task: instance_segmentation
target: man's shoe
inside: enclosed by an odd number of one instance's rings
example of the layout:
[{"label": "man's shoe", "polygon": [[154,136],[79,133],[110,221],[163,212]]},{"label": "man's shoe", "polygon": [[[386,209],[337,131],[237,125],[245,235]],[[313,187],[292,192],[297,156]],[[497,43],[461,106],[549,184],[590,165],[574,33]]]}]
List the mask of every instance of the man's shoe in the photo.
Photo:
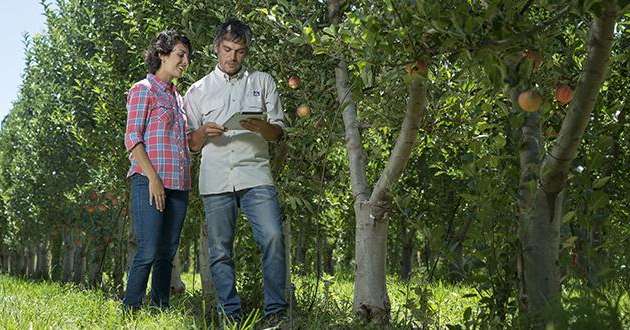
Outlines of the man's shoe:
[{"label": "man's shoe", "polygon": [[289,320],[284,312],[279,312],[267,315],[263,320],[261,329],[266,330],[289,329]]}]

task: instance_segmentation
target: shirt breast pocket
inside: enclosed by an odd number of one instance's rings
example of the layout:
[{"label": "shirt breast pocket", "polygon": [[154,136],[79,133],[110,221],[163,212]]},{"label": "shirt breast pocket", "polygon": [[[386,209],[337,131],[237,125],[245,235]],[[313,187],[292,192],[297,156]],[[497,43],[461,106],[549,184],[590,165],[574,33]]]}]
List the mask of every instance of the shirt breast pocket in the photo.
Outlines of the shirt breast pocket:
[{"label": "shirt breast pocket", "polygon": [[265,112],[264,102],[260,96],[247,96],[242,104],[241,111],[248,112]]},{"label": "shirt breast pocket", "polygon": [[165,106],[158,106],[155,108],[154,115],[151,117],[154,119],[158,122],[167,126],[173,125],[172,124],[175,110],[172,108]]}]

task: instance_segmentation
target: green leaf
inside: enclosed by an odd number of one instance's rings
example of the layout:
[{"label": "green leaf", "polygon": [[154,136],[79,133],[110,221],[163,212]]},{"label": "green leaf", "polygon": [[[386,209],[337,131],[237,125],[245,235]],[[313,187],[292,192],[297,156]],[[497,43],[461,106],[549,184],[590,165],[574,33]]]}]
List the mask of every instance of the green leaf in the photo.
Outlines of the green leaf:
[{"label": "green leaf", "polygon": [[611,178],[611,176],[607,176],[596,180],[593,184],[593,189],[599,189],[605,186]]},{"label": "green leaf", "polygon": [[570,211],[566,213],[565,213],[563,217],[562,218],[562,222],[563,224],[568,223],[572,221],[576,218],[576,212],[574,211]]}]

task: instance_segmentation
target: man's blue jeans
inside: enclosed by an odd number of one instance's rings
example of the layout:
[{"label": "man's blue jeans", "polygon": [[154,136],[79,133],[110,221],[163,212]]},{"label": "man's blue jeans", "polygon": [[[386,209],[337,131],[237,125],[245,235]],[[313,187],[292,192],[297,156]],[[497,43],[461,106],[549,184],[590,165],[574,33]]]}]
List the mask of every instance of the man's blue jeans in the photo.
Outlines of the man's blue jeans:
[{"label": "man's blue jeans", "polygon": [[202,195],[208,232],[210,263],[210,268],[219,303],[218,312],[234,317],[239,317],[241,310],[241,302],[235,287],[235,277],[233,255],[233,244],[239,207],[244,212],[253,230],[253,236],[262,252],[263,283],[264,301],[264,315],[285,311],[287,305],[285,296],[286,280],[286,273],[285,254],[282,227],[282,217],[275,187],[264,185],[229,193]]},{"label": "man's blue jeans", "polygon": [[127,307],[139,308],[145,295],[149,273],[153,267],[151,290],[151,305],[163,308],[169,307],[170,284],[172,269],[172,261],[176,253],[188,203],[188,191],[165,189],[166,196],[164,212],[159,212],[154,205],[149,204],[148,178],[135,173],[131,178],[131,211],[133,219],[133,230],[137,246],[137,250],[128,274],[127,289],[123,302]]}]

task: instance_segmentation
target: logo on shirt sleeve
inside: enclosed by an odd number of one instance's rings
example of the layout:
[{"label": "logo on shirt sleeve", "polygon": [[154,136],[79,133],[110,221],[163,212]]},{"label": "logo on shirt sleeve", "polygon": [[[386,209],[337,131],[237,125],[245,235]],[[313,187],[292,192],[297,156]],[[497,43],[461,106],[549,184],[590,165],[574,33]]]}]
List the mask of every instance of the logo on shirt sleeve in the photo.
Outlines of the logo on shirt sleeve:
[{"label": "logo on shirt sleeve", "polygon": [[261,94],[259,90],[254,90],[253,92],[253,96],[260,96]]}]

